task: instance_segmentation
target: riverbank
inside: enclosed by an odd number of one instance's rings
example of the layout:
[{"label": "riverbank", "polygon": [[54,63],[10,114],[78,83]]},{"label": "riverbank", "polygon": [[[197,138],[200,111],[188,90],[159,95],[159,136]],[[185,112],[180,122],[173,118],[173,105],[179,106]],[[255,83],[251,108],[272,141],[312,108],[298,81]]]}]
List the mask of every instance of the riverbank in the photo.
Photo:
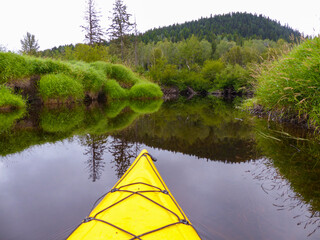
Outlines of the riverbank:
[{"label": "riverbank", "polygon": [[[157,99],[162,98],[163,94],[158,85],[138,76],[129,69],[122,65],[103,62],[86,63],[81,61],[62,61],[24,56],[12,53],[0,53],[0,80],[1,88],[9,90],[8,94],[13,98],[19,98],[25,101],[38,101],[44,104],[57,104],[75,102],[80,102],[85,100],[112,99]],[[3,94],[0,97],[0,109],[22,108],[26,105],[12,105],[9,101],[4,102]]]},{"label": "riverbank", "polygon": [[320,107],[319,109],[320,97],[319,93],[320,87],[320,71],[319,67],[320,57],[320,39],[317,37],[313,39],[308,39],[296,47],[290,52],[284,55],[277,60],[260,65],[254,88],[255,91],[254,98],[245,101],[242,107],[255,114],[268,116],[268,118],[272,120],[292,122],[311,128],[316,129],[320,126]]}]

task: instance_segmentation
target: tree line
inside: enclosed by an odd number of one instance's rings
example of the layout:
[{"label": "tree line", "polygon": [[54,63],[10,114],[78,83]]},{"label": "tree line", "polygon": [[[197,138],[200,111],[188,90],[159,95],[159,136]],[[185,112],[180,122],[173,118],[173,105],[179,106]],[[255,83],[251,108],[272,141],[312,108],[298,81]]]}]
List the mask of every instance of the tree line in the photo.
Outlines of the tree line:
[{"label": "tree line", "polygon": [[122,0],[115,0],[112,14],[109,18],[112,22],[107,31],[110,37],[108,41],[104,39],[105,34],[100,24],[100,13],[96,9],[94,0],[87,0],[87,10],[84,17],[87,25],[81,26],[85,33],[85,44],[67,45],[45,50],[37,53],[38,56],[56,58],[64,60],[78,60],[87,62],[102,61],[125,64],[146,77],[164,86],[175,86],[182,90],[189,87],[197,91],[211,91],[219,89],[228,89],[245,92],[250,91],[252,79],[250,71],[254,65],[275,57],[280,54],[284,48],[290,48],[293,39],[302,36],[299,32],[261,15],[256,15],[245,13],[231,13],[198,20],[151,30],[143,34],[138,33],[136,24],[132,22],[126,6]]},{"label": "tree line", "polygon": [[233,13],[211,16],[208,18],[204,18],[194,21],[186,22],[182,24],[175,24],[168,26],[150,30],[141,35],[140,39],[145,43],[162,41],[165,39],[175,42],[181,41],[191,37],[193,35],[197,36],[200,39],[206,39],[210,42],[214,40],[214,35],[222,35],[230,40],[236,41],[240,44],[242,39],[269,39],[275,41],[282,39],[290,41],[292,35],[295,39],[301,37],[301,32],[294,30],[287,25],[283,26],[278,22],[262,15],[251,14],[249,13],[231,12]]}]

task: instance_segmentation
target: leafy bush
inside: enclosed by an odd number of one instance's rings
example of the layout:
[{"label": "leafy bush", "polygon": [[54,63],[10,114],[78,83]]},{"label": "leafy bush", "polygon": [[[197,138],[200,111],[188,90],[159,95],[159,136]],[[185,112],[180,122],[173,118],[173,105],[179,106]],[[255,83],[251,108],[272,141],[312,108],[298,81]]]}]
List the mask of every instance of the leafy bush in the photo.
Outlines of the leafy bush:
[{"label": "leafy bush", "polygon": [[218,89],[233,88],[237,91],[240,91],[245,89],[248,88],[249,82],[248,82],[250,78],[248,70],[244,69],[240,65],[236,64],[237,65],[231,65],[229,64],[222,70],[220,74],[218,74],[215,81],[214,82],[215,87]]},{"label": "leafy bush", "polygon": [[22,96],[14,94],[12,90],[12,89],[9,88],[4,86],[0,86],[0,109],[3,108],[14,108],[18,109],[25,108],[26,106],[26,102],[22,97]]},{"label": "leafy bush", "polygon": [[46,101],[50,99],[56,99],[60,100],[65,101],[69,98],[71,98],[74,100],[80,100],[84,98],[84,91],[83,87],[80,83],[68,76],[64,74],[47,74],[49,75],[45,75],[40,79],[39,84],[39,92],[43,99]]},{"label": "leafy bush", "polygon": [[216,79],[217,74],[222,73],[220,72],[224,69],[224,65],[222,61],[218,60],[209,60],[205,61],[205,62],[201,72],[203,78],[212,82]]}]

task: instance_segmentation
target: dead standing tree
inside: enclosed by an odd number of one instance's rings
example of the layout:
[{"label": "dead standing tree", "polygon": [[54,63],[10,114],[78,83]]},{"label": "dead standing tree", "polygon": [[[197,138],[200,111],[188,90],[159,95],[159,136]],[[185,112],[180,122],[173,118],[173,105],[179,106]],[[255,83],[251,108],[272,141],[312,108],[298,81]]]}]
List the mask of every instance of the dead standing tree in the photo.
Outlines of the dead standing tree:
[{"label": "dead standing tree", "polygon": [[86,22],[86,25],[81,27],[85,33],[85,40],[88,44],[92,46],[95,44],[99,44],[103,42],[103,31],[100,25],[100,12],[96,10],[96,8],[94,0],[87,0],[87,8],[85,12],[85,16],[84,18]]}]

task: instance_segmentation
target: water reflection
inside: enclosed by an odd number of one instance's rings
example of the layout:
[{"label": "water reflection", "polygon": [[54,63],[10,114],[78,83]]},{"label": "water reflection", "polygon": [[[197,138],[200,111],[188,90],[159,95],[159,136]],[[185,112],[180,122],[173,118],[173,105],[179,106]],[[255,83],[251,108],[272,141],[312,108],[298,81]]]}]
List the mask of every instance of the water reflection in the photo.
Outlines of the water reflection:
[{"label": "water reflection", "polygon": [[257,171],[253,172],[254,177],[261,182],[261,188],[275,200],[274,206],[279,210],[290,211],[295,212],[294,217],[298,225],[302,226],[309,231],[308,237],[315,233],[320,227],[320,151],[318,139],[313,139],[312,134],[304,129],[292,128],[287,125],[277,125],[273,123],[268,124],[264,121],[257,120],[256,127],[256,134],[257,144],[261,151],[267,157],[259,167]]},{"label": "water reflection", "polygon": [[118,138],[127,139],[159,148],[191,155],[213,161],[219,160],[228,163],[234,163],[245,162],[251,159],[256,159],[260,156],[256,149],[256,144],[254,138],[252,119],[248,118],[244,112],[234,109],[232,104],[224,102],[220,99],[195,99],[188,101],[181,99],[180,101],[172,103],[164,103],[161,109],[157,112],[151,115],[146,115],[137,121],[134,128],[130,128],[126,131],[122,133],[113,135]]},{"label": "water reflection", "polygon": [[106,136],[102,135],[96,135],[88,134],[84,136],[80,136],[79,138],[81,145],[86,147],[84,152],[83,154],[87,156],[88,160],[86,161],[88,170],[89,172],[89,179],[90,179],[94,182],[100,179],[105,163],[103,156],[104,152],[107,147],[107,140]]},{"label": "water reflection", "polygon": [[132,142],[128,141],[128,139],[124,139],[114,138],[110,144],[110,148],[108,150],[112,155],[113,156],[113,160],[111,163],[114,165],[116,173],[117,178],[121,178],[121,177],[129,167],[131,163],[132,160],[137,156],[141,149],[141,148],[140,144],[135,144]]},{"label": "water reflection", "polygon": [[[113,178],[120,178],[143,147],[151,148],[160,155],[159,167],[173,187],[173,191],[183,206],[200,227],[204,239],[244,239],[287,239],[290,235],[298,239],[302,236],[315,240],[319,236],[320,216],[320,152],[319,143],[309,132],[288,126],[267,123],[263,120],[258,120],[235,108],[233,104],[214,98],[196,99],[188,100],[183,99],[173,102],[152,101],[148,102],[136,102],[120,101],[102,105],[81,105],[34,109],[26,116],[17,112],[6,117],[0,125],[0,155],[5,157],[1,161],[23,161],[16,152],[24,156],[25,150],[35,149],[37,154],[43,146],[50,148],[47,143],[52,143],[53,148],[62,143],[77,149],[62,160],[74,161],[69,167],[69,171],[79,165],[85,172],[85,180],[90,179],[90,184],[82,181],[81,186],[86,186],[83,194],[87,196],[92,186],[102,185],[100,194],[105,192],[105,184],[114,183]],[[242,179],[246,167],[253,177],[254,182]],[[275,216],[282,217],[278,222],[284,229],[273,230]],[[90,207],[95,199],[89,199],[80,208]],[[300,225],[298,229],[291,230],[290,220]],[[57,152],[52,150],[43,154],[44,159]],[[191,189],[183,186],[187,185],[198,194],[185,195]],[[251,194],[259,197],[259,203],[253,202]],[[73,184],[69,186],[69,192],[78,187]],[[72,180],[66,173],[60,177]],[[75,178],[82,178],[84,173],[78,173]],[[270,207],[265,205],[269,198],[272,203]],[[78,156],[73,160],[73,154],[77,151]],[[36,167],[34,162],[30,161],[30,166]],[[272,211],[285,212],[278,215]],[[183,175],[188,181],[178,178]],[[80,215],[76,220],[80,220],[84,216]],[[255,225],[264,229],[255,229]],[[230,225],[237,226],[230,230]],[[191,202],[194,197],[197,202]],[[303,232],[304,227],[308,233]],[[254,187],[259,182],[258,188]],[[41,161],[36,162],[41,165]]]}]

